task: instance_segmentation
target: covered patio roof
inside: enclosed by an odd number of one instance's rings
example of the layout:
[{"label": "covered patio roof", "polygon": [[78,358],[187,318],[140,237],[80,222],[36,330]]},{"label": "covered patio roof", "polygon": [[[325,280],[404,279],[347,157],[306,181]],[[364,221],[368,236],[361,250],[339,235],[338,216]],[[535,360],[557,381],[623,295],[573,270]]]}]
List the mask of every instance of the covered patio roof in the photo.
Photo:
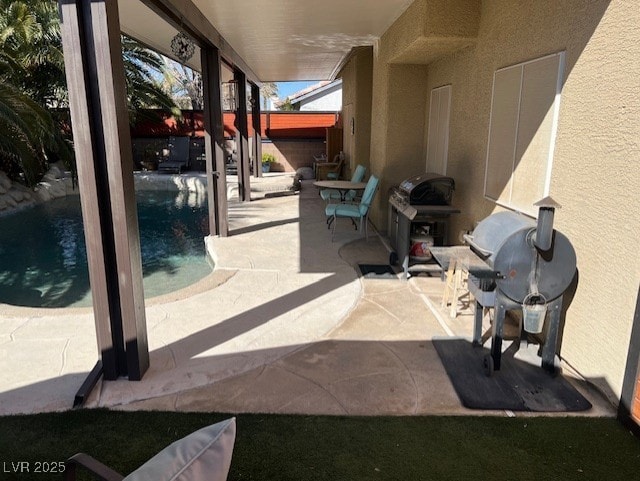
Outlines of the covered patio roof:
[{"label": "covered patio roof", "polygon": [[[372,45],[407,8],[413,0],[351,0],[347,2],[339,0],[285,0],[277,2],[256,2],[252,0],[193,0],[189,2],[162,0],[119,0],[121,31],[172,58],[170,43],[181,25],[171,25],[150,10],[164,7],[191,10],[193,15],[202,15],[217,31],[221,38],[211,40],[231,62],[246,64],[244,70],[250,79],[256,81],[280,81],[319,80],[331,78],[351,49],[357,46]],[[200,71],[200,56],[198,50],[187,64]],[[194,6],[199,12],[193,11]]]}]

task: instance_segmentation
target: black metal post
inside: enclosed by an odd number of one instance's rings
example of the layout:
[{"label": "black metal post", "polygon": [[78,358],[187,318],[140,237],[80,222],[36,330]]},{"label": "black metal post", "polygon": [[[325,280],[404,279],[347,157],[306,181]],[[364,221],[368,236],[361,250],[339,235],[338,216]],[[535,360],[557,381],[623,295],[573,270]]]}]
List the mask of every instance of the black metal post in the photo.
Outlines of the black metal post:
[{"label": "black metal post", "polygon": [[249,158],[248,135],[247,102],[246,85],[246,75],[241,71],[236,69],[234,72],[234,80],[236,81],[237,95],[236,127],[238,134],[237,150],[238,154],[238,171],[239,195],[241,201],[251,201],[250,192],[250,169]]},{"label": "black metal post", "polygon": [[252,126],[254,131],[253,154],[254,161],[253,163],[254,175],[257,177],[262,177],[262,147],[261,124],[260,92],[259,88],[256,84],[251,83]]}]

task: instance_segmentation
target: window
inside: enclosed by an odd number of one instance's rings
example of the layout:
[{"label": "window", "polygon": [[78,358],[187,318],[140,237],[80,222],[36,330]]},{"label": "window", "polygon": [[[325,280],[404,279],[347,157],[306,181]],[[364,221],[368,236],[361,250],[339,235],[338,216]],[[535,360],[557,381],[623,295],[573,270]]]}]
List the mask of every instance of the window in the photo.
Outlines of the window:
[{"label": "window", "polygon": [[497,70],[494,76],[485,177],[484,196],[507,207],[529,214],[535,214],[534,203],[549,194],[550,179],[564,65],[564,51],[534,60]]},{"label": "window", "polygon": [[438,173],[444,175],[446,170],[448,151],[449,122],[450,116],[451,85],[448,85],[431,90],[428,124],[426,158],[426,171]]}]

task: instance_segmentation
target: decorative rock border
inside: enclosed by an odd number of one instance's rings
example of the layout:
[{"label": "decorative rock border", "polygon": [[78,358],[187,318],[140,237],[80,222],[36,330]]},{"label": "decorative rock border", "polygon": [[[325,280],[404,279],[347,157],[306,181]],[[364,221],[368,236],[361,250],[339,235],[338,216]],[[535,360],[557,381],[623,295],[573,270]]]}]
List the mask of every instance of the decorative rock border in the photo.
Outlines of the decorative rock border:
[{"label": "decorative rock border", "polygon": [[[19,183],[13,182],[4,172],[0,171],[0,215],[5,215],[30,206],[72,194],[79,195],[79,189],[73,185],[70,173],[63,170],[60,166],[53,164],[35,188],[31,189]],[[136,190],[159,190],[176,192],[181,191],[202,198],[206,198],[207,187],[206,182],[206,174],[175,175],[140,173],[135,172],[134,179]]]},{"label": "decorative rock border", "polygon": [[154,173],[142,172],[134,172],[134,181],[136,191],[145,190],[183,191],[206,195],[207,190],[206,173],[195,172],[191,172],[184,174],[168,174],[153,172]]},{"label": "decorative rock border", "polygon": [[[21,184],[12,182],[4,172],[0,171],[0,216],[8,214],[20,209],[61,197],[73,194],[78,195],[80,191],[73,184],[70,173],[63,170],[60,165],[52,164],[50,168],[33,190]],[[181,192],[188,196],[188,202],[200,203],[207,197],[207,174],[198,172],[183,174],[171,175],[156,173],[134,172],[135,191],[157,190]],[[251,187],[252,193],[259,197],[272,193],[291,192],[300,191],[300,185],[299,180],[292,172],[285,175],[264,179],[252,179]],[[232,179],[227,185],[229,199],[238,196],[238,185]]]},{"label": "decorative rock border", "polygon": [[54,198],[63,197],[69,194],[78,192],[73,186],[72,180],[69,173],[62,170],[59,166],[54,164],[43,177],[42,181],[38,183],[36,187],[32,189],[21,184],[14,182],[7,176],[5,172],[0,171],[0,215],[5,215],[36,204],[48,201]]}]

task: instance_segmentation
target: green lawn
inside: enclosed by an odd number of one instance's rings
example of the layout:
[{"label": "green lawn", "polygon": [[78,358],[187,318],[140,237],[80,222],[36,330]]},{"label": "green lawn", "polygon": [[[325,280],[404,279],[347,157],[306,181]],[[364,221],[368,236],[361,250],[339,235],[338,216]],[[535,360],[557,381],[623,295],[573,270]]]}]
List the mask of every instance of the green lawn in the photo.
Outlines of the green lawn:
[{"label": "green lawn", "polygon": [[[237,437],[229,480],[403,480],[536,480],[640,480],[640,442],[615,420],[593,418],[414,417],[354,417],[247,415],[237,415]],[[60,475],[9,472],[13,462],[26,461],[33,467],[36,461],[60,461],[77,452],[86,452],[126,475],[167,445],[197,429],[225,418],[222,414],[159,412],[122,412],[103,410],[77,410],[63,413],[0,417],[0,480],[36,480],[61,479]]]}]

